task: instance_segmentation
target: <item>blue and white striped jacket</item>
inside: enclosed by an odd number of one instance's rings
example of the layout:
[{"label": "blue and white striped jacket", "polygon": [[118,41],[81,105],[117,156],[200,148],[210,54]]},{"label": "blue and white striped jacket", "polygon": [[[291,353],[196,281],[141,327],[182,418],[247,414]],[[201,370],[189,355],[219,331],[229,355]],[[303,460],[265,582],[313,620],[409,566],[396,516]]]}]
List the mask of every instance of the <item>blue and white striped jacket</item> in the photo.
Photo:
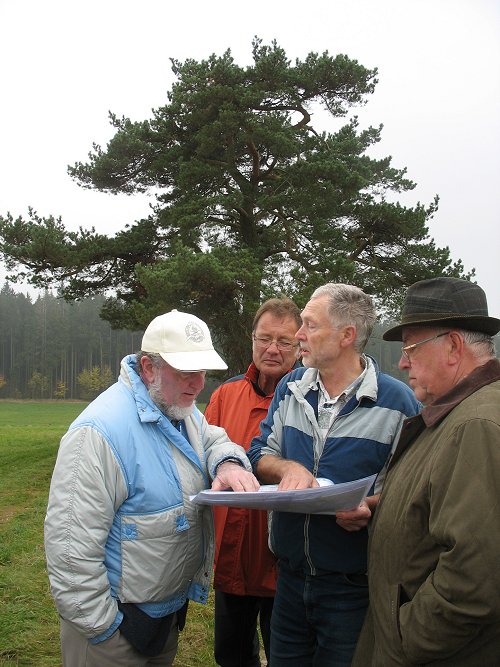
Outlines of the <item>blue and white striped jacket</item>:
[{"label": "blue and white striped jacket", "polygon": [[[327,478],[338,484],[378,473],[375,491],[380,491],[387,461],[397,442],[404,419],[419,413],[420,405],[409,387],[400,381],[380,372],[374,360],[365,356],[368,362],[366,374],[357,390],[335,418],[325,442],[318,427],[318,407],[317,368],[300,368],[284,377],[277,386],[267,417],[262,423],[260,435],[253,439],[248,455],[255,472],[257,462],[263,455],[272,455],[301,462],[316,477]],[[277,557],[292,569],[307,574],[325,574],[331,572],[353,573],[366,571],[368,530],[349,532],[338,526],[334,516],[273,512],[270,535],[270,546]]]}]

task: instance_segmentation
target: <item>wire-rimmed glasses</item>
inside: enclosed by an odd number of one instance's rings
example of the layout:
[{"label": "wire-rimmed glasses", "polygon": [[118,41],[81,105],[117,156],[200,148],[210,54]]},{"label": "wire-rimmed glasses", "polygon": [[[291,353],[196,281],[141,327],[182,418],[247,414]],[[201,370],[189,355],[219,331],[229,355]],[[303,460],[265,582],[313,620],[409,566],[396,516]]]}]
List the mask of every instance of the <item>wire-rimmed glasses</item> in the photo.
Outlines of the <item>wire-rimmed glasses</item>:
[{"label": "wire-rimmed glasses", "polygon": [[401,353],[404,358],[410,363],[411,363],[410,353],[417,347],[423,344],[431,341],[446,335],[451,332],[446,331],[412,344],[407,346],[403,346],[401,349]]},{"label": "wire-rimmed glasses", "polygon": [[266,349],[274,343],[278,349],[278,350],[286,352],[292,351],[294,348],[298,347],[298,343],[290,341],[273,339],[268,337],[258,337],[254,335],[252,337],[255,344],[262,349]]}]

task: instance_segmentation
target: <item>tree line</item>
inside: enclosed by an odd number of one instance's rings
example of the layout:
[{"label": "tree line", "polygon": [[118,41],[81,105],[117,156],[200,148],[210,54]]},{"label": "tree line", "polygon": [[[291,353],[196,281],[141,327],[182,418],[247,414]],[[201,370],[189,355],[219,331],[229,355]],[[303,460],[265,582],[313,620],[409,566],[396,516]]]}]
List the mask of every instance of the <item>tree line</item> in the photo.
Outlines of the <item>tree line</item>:
[{"label": "tree line", "polygon": [[[117,330],[99,316],[106,298],[99,296],[69,303],[47,291],[35,299],[21,293],[16,293],[6,282],[0,291],[0,398],[29,399],[76,399],[91,400],[115,381],[119,373],[120,362],[123,357],[140,349],[143,331]],[[398,368],[400,345],[396,343],[387,343],[382,340],[382,332],[390,323],[379,323],[367,346],[367,353],[376,358],[383,371],[404,379]],[[228,376],[218,372],[208,379],[205,392],[199,397],[201,401],[207,400],[213,388]],[[238,372],[244,372],[251,359],[251,332],[247,331],[244,336],[247,356]],[[228,356],[223,346],[216,344],[223,357]]]},{"label": "tree line", "polygon": [[143,332],[112,329],[109,323],[98,317],[105,298],[100,296],[69,303],[47,291],[35,300],[29,296],[16,292],[5,283],[0,292],[0,398],[30,399],[50,398],[90,400],[115,381],[119,371],[119,364],[122,357],[139,349]]}]

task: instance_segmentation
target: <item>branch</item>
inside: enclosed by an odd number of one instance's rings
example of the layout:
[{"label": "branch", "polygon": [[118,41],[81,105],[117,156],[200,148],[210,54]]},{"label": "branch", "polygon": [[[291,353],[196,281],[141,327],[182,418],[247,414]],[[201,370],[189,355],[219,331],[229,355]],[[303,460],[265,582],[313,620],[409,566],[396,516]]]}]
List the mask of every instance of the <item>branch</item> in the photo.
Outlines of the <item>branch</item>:
[{"label": "branch", "polygon": [[296,124],[291,126],[294,129],[299,129],[303,127],[309,123],[311,119],[309,112],[302,106],[282,105],[272,105],[268,106],[258,105],[258,106],[251,107],[255,110],[260,111],[295,111],[302,114],[303,118]]},{"label": "branch", "polygon": [[260,157],[258,152],[253,142],[250,141],[246,144],[249,149],[252,160],[252,165],[253,163],[251,182],[257,183],[259,179],[260,175]]}]

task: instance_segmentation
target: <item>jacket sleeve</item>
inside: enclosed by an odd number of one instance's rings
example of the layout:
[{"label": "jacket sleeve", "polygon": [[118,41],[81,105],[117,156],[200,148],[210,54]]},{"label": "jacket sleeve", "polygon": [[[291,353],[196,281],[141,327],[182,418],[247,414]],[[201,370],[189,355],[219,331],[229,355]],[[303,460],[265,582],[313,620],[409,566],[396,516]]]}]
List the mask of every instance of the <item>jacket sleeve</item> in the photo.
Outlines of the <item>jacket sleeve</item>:
[{"label": "jacket sleeve", "polygon": [[104,562],[105,546],[115,513],[126,497],[127,487],[122,471],[110,447],[102,435],[92,428],[85,426],[69,431],[62,439],[52,479],[45,523],[45,547],[51,591],[59,614],[65,619],[73,623],[80,632],[90,639],[105,639],[116,629],[121,621],[121,612],[118,612],[116,600],[111,596],[110,587]]},{"label": "jacket sleeve", "polygon": [[447,441],[439,443],[439,453],[434,465],[429,488],[430,505],[429,530],[434,544],[443,546],[435,567],[429,574],[412,599],[400,608],[400,627],[404,652],[413,663],[418,664],[431,662],[456,654],[481,631],[482,625],[500,625],[500,571],[498,564],[500,549],[500,449],[500,425],[486,419],[471,419],[455,429]]},{"label": "jacket sleeve", "polygon": [[284,408],[283,394],[286,389],[286,376],[281,380],[276,389],[267,415],[260,425],[260,433],[252,441],[249,449],[247,453],[253,469],[255,473],[257,462],[263,455],[282,456],[282,451],[281,444],[283,428],[283,419],[282,412]]},{"label": "jacket sleeve", "polygon": [[244,448],[230,440],[226,432],[223,428],[209,424],[205,417],[200,414],[201,420],[202,443],[207,457],[207,469],[212,479],[215,479],[217,466],[227,460],[235,460],[241,463],[246,470],[251,471],[252,469]]}]

